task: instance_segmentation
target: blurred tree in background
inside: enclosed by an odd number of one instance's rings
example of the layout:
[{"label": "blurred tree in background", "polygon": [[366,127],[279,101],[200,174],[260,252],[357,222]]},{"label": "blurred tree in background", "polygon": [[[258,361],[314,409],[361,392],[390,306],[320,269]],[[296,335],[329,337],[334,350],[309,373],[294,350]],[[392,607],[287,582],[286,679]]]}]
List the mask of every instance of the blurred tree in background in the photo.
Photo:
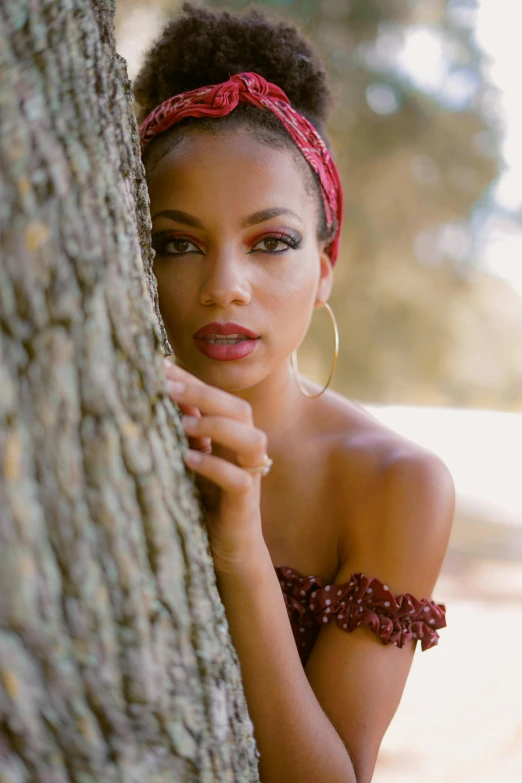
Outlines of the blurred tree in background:
[{"label": "blurred tree in background", "polygon": [[[331,301],[341,330],[341,355],[333,386],[347,395],[364,401],[522,409],[522,368],[513,334],[522,335],[522,310],[519,299],[508,284],[486,275],[477,264],[481,217],[490,207],[490,191],[501,167],[500,149],[501,127],[495,90],[485,76],[486,56],[476,44],[473,32],[474,0],[258,0],[257,6],[297,23],[315,42],[328,64],[337,101],[329,131],[343,179],[346,205],[342,255],[336,269],[336,282]],[[300,367],[321,381],[327,374],[333,345],[328,319],[318,315],[300,352]],[[253,5],[245,0],[207,0],[206,7],[239,11]],[[120,24],[143,4],[136,0],[118,0]],[[158,0],[156,6],[167,16],[182,4],[176,0]]]}]

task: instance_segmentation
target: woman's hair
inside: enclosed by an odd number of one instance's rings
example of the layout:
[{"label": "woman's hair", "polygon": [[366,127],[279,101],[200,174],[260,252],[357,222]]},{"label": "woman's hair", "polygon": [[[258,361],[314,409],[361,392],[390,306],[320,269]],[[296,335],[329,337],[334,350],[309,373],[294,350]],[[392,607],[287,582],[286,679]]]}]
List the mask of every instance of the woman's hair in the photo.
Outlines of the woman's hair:
[{"label": "woman's hair", "polygon": [[[294,108],[307,118],[326,142],[325,125],[331,101],[325,66],[308,41],[294,26],[282,21],[271,21],[254,8],[242,16],[225,11],[215,12],[185,2],[178,16],[167,24],[148,52],[134,84],[134,94],[138,107],[138,121],[142,122],[160,103],[177,94],[226,81],[233,75],[247,71],[254,72],[283,89]],[[329,240],[335,233],[335,225],[328,231],[317,177],[281,123],[273,113],[247,104],[240,104],[232,113],[220,118],[186,118],[150,142],[145,151],[143,159],[147,172],[192,129],[211,131],[247,127],[259,141],[272,147],[289,149],[306,174],[310,192],[318,197],[320,217],[318,239]]]}]

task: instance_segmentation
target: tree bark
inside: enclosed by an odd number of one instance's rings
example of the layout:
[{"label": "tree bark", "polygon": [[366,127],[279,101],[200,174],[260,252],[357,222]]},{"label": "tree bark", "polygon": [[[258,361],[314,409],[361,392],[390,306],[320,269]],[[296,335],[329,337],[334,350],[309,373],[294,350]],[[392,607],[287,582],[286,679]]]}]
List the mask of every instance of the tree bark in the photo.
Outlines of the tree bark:
[{"label": "tree bark", "polygon": [[242,689],[237,658],[232,648],[194,487],[180,459],[183,437],[176,411],[165,394],[162,359],[164,341],[151,262],[149,206],[124,60],[114,53],[112,0],[3,0],[0,16],[0,783],[87,783],[189,781],[257,781],[257,754]]}]

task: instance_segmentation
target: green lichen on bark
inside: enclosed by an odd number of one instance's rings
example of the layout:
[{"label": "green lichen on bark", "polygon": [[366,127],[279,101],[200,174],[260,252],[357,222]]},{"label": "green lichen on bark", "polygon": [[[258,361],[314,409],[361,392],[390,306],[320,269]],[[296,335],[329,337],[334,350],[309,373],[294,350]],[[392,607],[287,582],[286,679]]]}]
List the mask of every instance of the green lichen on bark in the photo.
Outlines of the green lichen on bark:
[{"label": "green lichen on bark", "polygon": [[113,4],[107,0],[4,0],[0,9],[0,429],[0,782],[161,783],[168,781],[257,781],[256,752],[239,676],[194,491],[180,458],[183,437],[176,411],[165,394],[162,360],[165,337],[159,317],[150,243],[150,216],[125,64],[114,52]]}]

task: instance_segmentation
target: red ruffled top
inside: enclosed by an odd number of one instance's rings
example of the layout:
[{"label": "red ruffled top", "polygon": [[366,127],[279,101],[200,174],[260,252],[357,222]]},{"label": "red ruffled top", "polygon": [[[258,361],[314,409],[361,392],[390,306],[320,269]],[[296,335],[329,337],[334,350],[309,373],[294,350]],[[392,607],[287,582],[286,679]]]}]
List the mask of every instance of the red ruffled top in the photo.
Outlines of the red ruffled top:
[{"label": "red ruffled top", "polygon": [[353,573],[348,583],[340,584],[327,584],[319,577],[301,575],[293,569],[285,566],[275,567],[281,586],[294,636],[303,665],[307,660],[322,625],[335,622],[340,629],[351,632],[364,623],[381,639],[383,644],[393,643],[396,647],[402,647],[410,640],[420,640],[423,651],[436,645],[439,637],[437,630],[446,626],[445,606],[426,599],[419,600],[409,593],[394,596],[387,586],[377,579],[358,573]]}]

